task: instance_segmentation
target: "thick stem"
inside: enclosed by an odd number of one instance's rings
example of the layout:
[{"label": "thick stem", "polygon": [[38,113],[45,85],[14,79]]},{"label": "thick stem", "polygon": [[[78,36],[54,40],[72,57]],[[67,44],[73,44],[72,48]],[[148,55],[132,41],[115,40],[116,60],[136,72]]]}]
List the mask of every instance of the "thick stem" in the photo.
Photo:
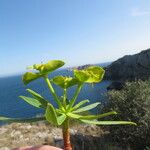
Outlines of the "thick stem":
[{"label": "thick stem", "polygon": [[47,84],[50,91],[54,98],[54,99],[60,108],[62,107],[62,105],[60,101],[53,88],[50,82],[50,81],[47,76],[43,78],[46,80],[45,81]]},{"label": "thick stem", "polygon": [[72,148],[70,140],[70,136],[69,125],[69,121],[67,118],[63,125],[62,132],[63,132],[64,146],[64,150],[72,150]]}]

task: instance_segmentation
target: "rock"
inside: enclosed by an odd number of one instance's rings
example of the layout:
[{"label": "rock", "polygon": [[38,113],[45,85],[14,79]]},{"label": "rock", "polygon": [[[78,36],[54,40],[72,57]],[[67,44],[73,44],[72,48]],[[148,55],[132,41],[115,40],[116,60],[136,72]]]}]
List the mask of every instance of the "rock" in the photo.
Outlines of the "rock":
[{"label": "rock", "polygon": [[62,138],[56,138],[54,139],[55,145],[56,147],[60,147],[63,148],[64,143]]},{"label": "rock", "polygon": [[19,131],[13,130],[10,135],[12,136],[10,137],[21,137],[22,136],[21,131]]},{"label": "rock", "polygon": [[30,124],[25,127],[27,130],[30,130],[32,127]]},{"label": "rock", "polygon": [[107,90],[119,90],[123,89],[123,88],[125,85],[125,83],[120,81],[115,81],[111,83],[107,88]]},{"label": "rock", "polygon": [[45,142],[44,145],[50,145],[55,146],[55,142],[53,137],[49,136],[45,138]]},{"label": "rock", "polygon": [[70,134],[75,135],[77,132],[78,131],[74,129],[70,129]]},{"label": "rock", "polygon": [[9,130],[6,128],[0,128],[0,134],[3,134],[7,132]]},{"label": "rock", "polygon": [[105,79],[116,80],[127,80],[131,81],[133,80],[140,79],[144,80],[149,78],[150,76],[150,49],[148,49],[134,55],[127,55],[117,60],[111,64],[107,67],[106,66],[106,70]]},{"label": "rock", "polygon": [[39,138],[43,139],[47,137],[48,136],[47,133],[41,132],[39,132],[37,133],[33,136]]}]

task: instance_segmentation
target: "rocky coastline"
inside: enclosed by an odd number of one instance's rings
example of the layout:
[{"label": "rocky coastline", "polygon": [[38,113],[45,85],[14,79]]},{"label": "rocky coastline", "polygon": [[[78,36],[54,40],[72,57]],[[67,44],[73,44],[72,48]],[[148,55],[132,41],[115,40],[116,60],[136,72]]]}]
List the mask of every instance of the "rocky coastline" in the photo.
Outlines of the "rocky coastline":
[{"label": "rocky coastline", "polygon": [[104,79],[106,80],[110,80],[114,81],[107,87],[107,90],[121,90],[125,85],[126,81],[130,81],[128,82],[139,80],[148,80],[150,77],[150,49],[146,49],[148,50],[144,50],[137,54],[131,55],[127,55],[113,62],[109,65],[104,68],[106,72],[105,73]]},{"label": "rocky coastline", "polygon": [[109,65],[105,68],[106,71],[105,75],[105,79],[110,80],[117,80],[126,81],[126,80],[130,81],[139,80],[137,79],[145,80],[149,79],[150,75],[150,49],[146,49],[148,50],[144,50],[137,54],[131,55],[127,55],[115,61]]}]

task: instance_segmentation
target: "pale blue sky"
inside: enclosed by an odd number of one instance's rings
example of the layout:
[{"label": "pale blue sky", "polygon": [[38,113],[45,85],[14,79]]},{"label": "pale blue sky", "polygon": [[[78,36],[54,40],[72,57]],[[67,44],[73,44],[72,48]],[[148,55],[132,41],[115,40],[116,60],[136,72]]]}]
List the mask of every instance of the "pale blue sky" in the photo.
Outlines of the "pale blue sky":
[{"label": "pale blue sky", "polygon": [[26,67],[42,61],[45,62],[52,59],[63,59],[66,63],[66,67],[89,63],[98,63],[112,61],[126,54],[133,54],[139,52],[143,49],[150,48],[150,0],[0,0],[0,72],[0,76],[17,73],[25,71]]}]

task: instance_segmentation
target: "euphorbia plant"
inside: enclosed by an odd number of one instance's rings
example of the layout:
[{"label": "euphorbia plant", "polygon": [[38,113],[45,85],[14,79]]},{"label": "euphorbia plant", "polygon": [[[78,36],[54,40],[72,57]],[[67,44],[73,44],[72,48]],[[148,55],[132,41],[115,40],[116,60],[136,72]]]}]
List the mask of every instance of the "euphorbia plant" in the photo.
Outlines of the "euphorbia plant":
[{"label": "euphorbia plant", "polygon": [[[39,94],[31,89],[27,89],[27,91],[31,96],[32,97],[20,96],[20,98],[21,98],[31,105],[35,107],[40,108],[45,110],[45,112],[44,116],[35,118],[21,119],[2,117],[0,117],[1,122],[2,121],[13,122],[30,122],[37,121],[46,120],[52,124],[57,126],[61,126],[63,134],[64,144],[64,149],[66,150],[70,150],[72,149],[70,141],[69,124],[70,119],[75,119],[85,123],[91,124],[102,125],[110,125],[125,124],[136,125],[135,123],[126,121],[100,121],[96,120],[111,115],[113,115],[118,114],[114,111],[108,112],[103,114],[95,115],[82,115],[83,113],[88,111],[98,106],[100,103],[98,102],[91,104],[85,106],[85,104],[89,102],[89,100],[83,100],[76,104],[76,100],[84,84],[87,83],[91,84],[92,83],[97,83],[102,81],[104,75],[104,71],[101,67],[95,66],[89,67],[85,69],[81,70],[74,69],[76,70],[72,71],[74,72],[74,76],[73,77],[61,76],[56,76],[50,80],[48,75],[52,72],[61,67],[64,65],[64,62],[59,60],[54,60],[44,64],[36,64],[28,68],[35,70],[37,72],[28,72],[23,75],[23,81],[25,85],[39,78],[43,78],[46,83],[48,87],[50,92],[54,98],[55,103],[56,102],[57,106],[56,108],[47,100]],[[61,88],[62,88],[63,92],[63,96],[59,97],[55,91],[52,85],[52,82]],[[75,86],[76,85],[77,87],[73,96],[71,99],[68,98],[67,91],[69,87]]]}]

